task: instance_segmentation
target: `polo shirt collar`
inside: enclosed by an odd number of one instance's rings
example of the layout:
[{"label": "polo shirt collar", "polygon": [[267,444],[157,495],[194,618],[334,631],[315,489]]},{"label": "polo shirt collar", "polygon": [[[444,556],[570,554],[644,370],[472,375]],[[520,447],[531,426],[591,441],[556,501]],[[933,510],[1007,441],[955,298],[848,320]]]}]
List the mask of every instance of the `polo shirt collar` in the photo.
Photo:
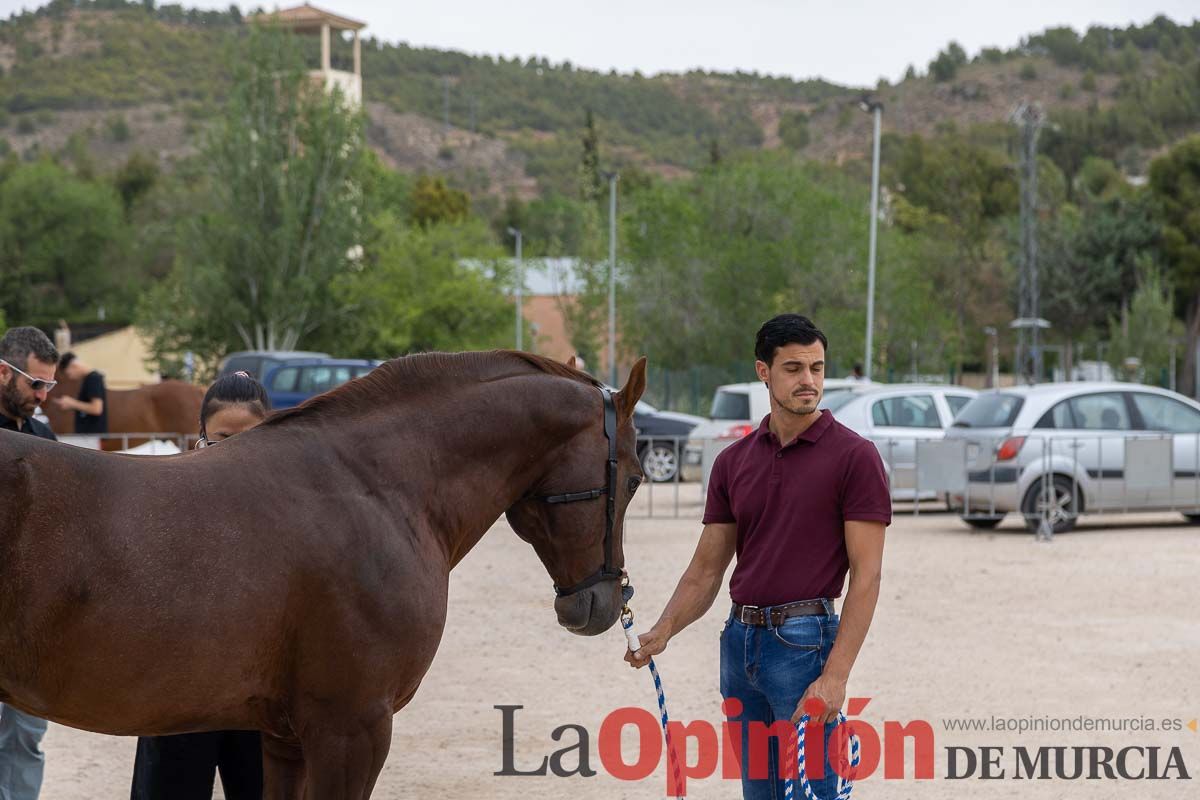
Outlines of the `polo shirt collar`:
[{"label": "polo shirt collar", "polygon": [[[828,409],[823,409],[818,412],[821,416],[792,442],[783,446],[789,446],[800,440],[812,444],[817,442],[828,428],[832,425],[833,419],[832,413]],[[758,436],[772,443],[778,443],[777,439],[769,427],[770,413],[761,420],[757,433]]]},{"label": "polo shirt collar", "polygon": [[18,423],[6,415],[0,413],[0,429],[12,430],[13,431],[23,432],[29,425],[28,420],[22,419],[21,424],[23,427],[18,428]]}]

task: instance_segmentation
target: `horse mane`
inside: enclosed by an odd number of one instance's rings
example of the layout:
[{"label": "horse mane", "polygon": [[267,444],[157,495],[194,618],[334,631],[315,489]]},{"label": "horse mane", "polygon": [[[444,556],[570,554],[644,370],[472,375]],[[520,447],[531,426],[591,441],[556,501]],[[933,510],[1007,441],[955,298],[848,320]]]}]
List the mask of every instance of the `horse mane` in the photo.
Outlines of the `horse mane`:
[{"label": "horse mane", "polygon": [[437,388],[449,380],[487,382],[540,373],[563,378],[599,388],[601,383],[586,373],[546,357],[521,351],[494,350],[490,351],[452,353],[434,352],[409,355],[387,361],[364,376],[351,381],[326,393],[311,398],[298,406],[272,413],[263,425],[275,426],[299,419],[318,420],[328,417],[342,417],[357,410],[379,407],[402,395],[415,395]]}]

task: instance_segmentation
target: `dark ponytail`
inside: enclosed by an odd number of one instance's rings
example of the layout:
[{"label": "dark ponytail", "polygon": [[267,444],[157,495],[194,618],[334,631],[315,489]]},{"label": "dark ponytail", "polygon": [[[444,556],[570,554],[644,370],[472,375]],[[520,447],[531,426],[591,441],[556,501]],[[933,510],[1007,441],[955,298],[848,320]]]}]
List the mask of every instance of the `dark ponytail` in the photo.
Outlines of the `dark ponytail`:
[{"label": "dark ponytail", "polygon": [[219,378],[209,387],[202,402],[200,413],[200,437],[206,437],[206,423],[210,416],[222,407],[229,405],[249,405],[260,417],[264,417],[271,411],[271,403],[265,387],[257,380],[244,371],[239,371]]}]

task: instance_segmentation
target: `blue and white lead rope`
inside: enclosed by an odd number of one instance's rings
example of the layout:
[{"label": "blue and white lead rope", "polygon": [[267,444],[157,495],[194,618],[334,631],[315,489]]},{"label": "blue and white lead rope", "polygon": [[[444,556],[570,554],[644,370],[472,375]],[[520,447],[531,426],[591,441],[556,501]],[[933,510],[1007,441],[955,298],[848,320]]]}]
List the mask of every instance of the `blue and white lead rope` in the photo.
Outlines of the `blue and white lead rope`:
[{"label": "blue and white lead rope", "polygon": [[[807,800],[820,800],[812,789],[807,776],[805,762],[805,729],[811,718],[805,713],[797,725],[797,777]],[[852,771],[860,765],[861,759],[859,736],[850,733],[849,737],[850,751],[849,765]],[[853,786],[852,781],[844,776],[839,774],[837,783],[838,789],[835,798],[825,800],[849,800]],[[785,781],[784,800],[794,800],[794,780],[789,778]],[[846,717],[840,711],[837,717],[837,725],[846,724]]]},{"label": "blue and white lead rope", "polygon": [[[675,786],[682,786],[680,768],[671,741],[669,729],[669,720],[661,678],[654,661],[651,656],[649,666],[655,686],[662,728],[669,761],[674,773]],[[797,775],[807,800],[820,800],[810,786],[805,767],[805,727],[811,719],[806,713],[797,726]],[[620,617],[630,652],[636,652],[640,647],[640,642],[632,629],[633,614],[626,604]],[[837,796],[832,800],[849,800],[853,786],[852,781],[839,774]],[[850,734],[850,765],[852,769],[860,765],[861,758],[859,737]],[[794,800],[794,780],[788,777],[785,782],[785,800]],[[840,711],[837,719],[838,725],[846,722],[846,717]],[[686,800],[685,796],[679,795],[676,800]]]},{"label": "blue and white lead rope", "polygon": [[[649,662],[649,667],[655,686],[662,728],[669,761],[674,773],[674,785],[678,787],[683,785],[677,757],[671,743],[671,739],[668,724],[669,720],[661,678],[652,656]],[[641,647],[637,635],[632,631],[633,619],[633,614],[626,604],[621,613],[621,621],[630,651],[635,652]],[[685,795],[679,795],[676,800],[686,800]]]}]

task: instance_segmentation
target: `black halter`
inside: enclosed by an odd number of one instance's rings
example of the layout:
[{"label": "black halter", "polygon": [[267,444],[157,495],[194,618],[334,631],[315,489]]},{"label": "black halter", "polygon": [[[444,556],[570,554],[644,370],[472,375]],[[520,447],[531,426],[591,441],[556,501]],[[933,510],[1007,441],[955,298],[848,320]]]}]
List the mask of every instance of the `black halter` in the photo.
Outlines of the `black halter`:
[{"label": "black halter", "polygon": [[577,584],[565,588],[555,585],[556,595],[560,597],[571,595],[605,580],[621,580],[622,571],[612,566],[613,540],[616,512],[617,456],[617,417],[611,389],[600,387],[604,404],[604,433],[608,442],[608,453],[606,473],[606,486],[599,488],[540,497],[545,503],[556,504],[596,499],[606,495],[606,514],[604,544],[604,563],[597,571]]}]

